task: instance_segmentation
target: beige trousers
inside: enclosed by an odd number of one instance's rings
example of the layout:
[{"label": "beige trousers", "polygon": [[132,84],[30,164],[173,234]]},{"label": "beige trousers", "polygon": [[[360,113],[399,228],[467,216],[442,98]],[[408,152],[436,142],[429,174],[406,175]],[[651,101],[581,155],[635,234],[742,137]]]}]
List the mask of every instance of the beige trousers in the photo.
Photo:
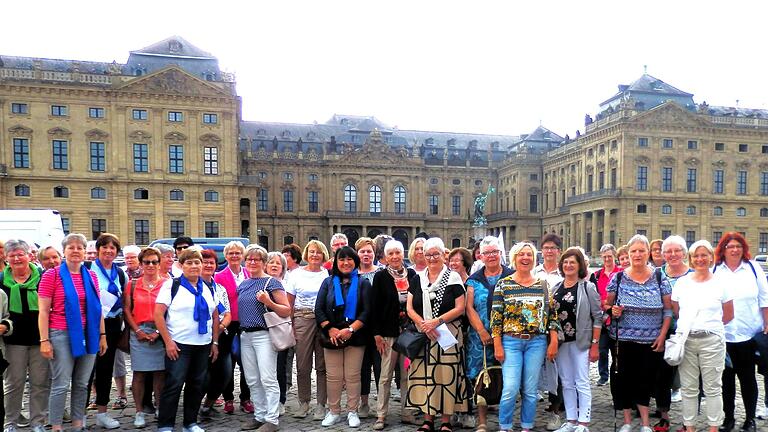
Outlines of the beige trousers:
[{"label": "beige trousers", "polygon": [[702,337],[688,337],[685,344],[683,360],[678,369],[680,375],[681,385],[683,423],[686,426],[695,426],[698,408],[699,380],[700,374],[703,382],[703,391],[706,396],[706,413],[708,425],[713,426],[721,426],[724,417],[722,395],[722,374],[724,367],[726,348],[724,339],[717,335],[709,335]]},{"label": "beige trousers", "polygon": [[[408,374],[405,368],[405,356],[393,350],[392,347],[397,338],[391,337],[383,337],[387,347],[385,352],[381,356],[381,370],[379,382],[379,389],[377,397],[377,408],[379,417],[386,417],[388,412],[393,374],[396,367],[400,367],[401,374],[400,377],[400,387],[401,395],[407,395],[407,386]],[[403,396],[402,406],[405,407],[405,399]]]},{"label": "beige trousers", "polygon": [[365,350],[365,346],[349,346],[342,349],[324,349],[324,353],[327,371],[327,390],[328,406],[331,412],[338,415],[340,411],[341,395],[344,388],[346,388],[347,396],[347,408],[348,412],[357,412],[360,400],[361,384],[361,372],[363,359]]},{"label": "beige trousers", "polygon": [[313,314],[300,314],[297,309],[294,318],[294,330],[297,343],[295,348],[298,394],[299,401],[303,403],[309,403],[311,398],[311,375],[313,363],[313,353],[316,373],[317,387],[317,404],[326,405],[327,399],[327,389],[326,366],[318,332],[318,327]]},{"label": "beige trousers", "polygon": [[4,375],[4,395],[6,419],[6,425],[11,424],[17,425],[21,413],[23,396],[27,375],[29,375],[30,391],[29,399],[30,421],[31,426],[45,425],[51,384],[50,377],[49,361],[40,354],[40,346],[6,345],[5,357],[10,364]]}]

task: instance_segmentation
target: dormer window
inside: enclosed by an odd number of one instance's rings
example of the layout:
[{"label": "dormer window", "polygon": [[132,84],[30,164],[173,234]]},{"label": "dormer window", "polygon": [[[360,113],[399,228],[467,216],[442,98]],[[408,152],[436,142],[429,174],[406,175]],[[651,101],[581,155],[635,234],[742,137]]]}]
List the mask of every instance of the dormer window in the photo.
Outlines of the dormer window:
[{"label": "dormer window", "polygon": [[177,40],[173,40],[169,42],[169,52],[172,54],[176,54],[182,51],[182,44],[178,41]]}]

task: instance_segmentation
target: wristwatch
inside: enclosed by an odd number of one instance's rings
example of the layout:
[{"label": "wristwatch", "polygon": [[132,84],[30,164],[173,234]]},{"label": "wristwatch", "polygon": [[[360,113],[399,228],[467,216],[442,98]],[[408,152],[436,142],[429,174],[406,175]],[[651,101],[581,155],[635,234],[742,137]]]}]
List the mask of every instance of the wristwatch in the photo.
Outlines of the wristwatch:
[{"label": "wristwatch", "polygon": [[594,337],[591,341],[592,344],[596,344],[600,341],[598,339],[594,339]]},{"label": "wristwatch", "polygon": [[354,333],[355,331],[353,327],[351,326],[349,326],[348,329],[351,333]]}]

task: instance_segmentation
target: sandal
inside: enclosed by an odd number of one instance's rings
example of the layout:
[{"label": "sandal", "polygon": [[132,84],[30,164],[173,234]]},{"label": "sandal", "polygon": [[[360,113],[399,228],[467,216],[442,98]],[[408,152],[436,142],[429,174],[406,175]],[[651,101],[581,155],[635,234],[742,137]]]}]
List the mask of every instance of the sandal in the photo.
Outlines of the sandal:
[{"label": "sandal", "polygon": [[434,432],[434,421],[429,421],[425,420],[420,428],[415,431],[417,432]]},{"label": "sandal", "polygon": [[127,397],[119,397],[114,400],[112,405],[112,409],[116,410],[119,409],[125,409],[127,406]]},{"label": "sandal", "polygon": [[384,419],[381,418],[377,419],[372,428],[374,430],[381,430],[385,429],[386,425],[385,419]]},{"label": "sandal", "polygon": [[487,432],[487,425],[485,424],[480,424],[476,427],[475,432]]},{"label": "sandal", "polygon": [[439,430],[439,432],[453,432],[452,425],[451,427],[450,423],[444,423],[446,424],[442,424]]}]

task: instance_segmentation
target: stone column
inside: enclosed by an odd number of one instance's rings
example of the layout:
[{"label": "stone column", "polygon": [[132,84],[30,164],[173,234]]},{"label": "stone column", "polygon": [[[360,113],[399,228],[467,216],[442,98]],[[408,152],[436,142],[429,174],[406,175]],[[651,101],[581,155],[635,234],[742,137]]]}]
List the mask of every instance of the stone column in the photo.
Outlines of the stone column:
[{"label": "stone column", "polygon": [[577,244],[577,246],[582,246],[580,247],[585,248],[589,245],[586,245],[586,225],[587,221],[586,218],[586,212],[582,212],[581,215],[580,231],[579,236],[580,240]]},{"label": "stone column", "polygon": [[258,189],[255,188],[253,196],[249,200],[249,239],[251,243],[258,244],[258,235],[257,231],[258,225]]},{"label": "stone column", "polygon": [[597,245],[598,239],[597,235],[598,229],[598,211],[591,211],[592,215],[591,228],[591,245],[585,245],[590,247],[589,251],[594,255],[595,251],[599,250],[600,245]]},{"label": "stone column", "polygon": [[573,246],[576,244],[577,240],[576,236],[577,232],[576,227],[577,222],[576,221],[576,214],[571,213],[569,216],[570,225],[569,226],[569,242],[568,247]]}]

